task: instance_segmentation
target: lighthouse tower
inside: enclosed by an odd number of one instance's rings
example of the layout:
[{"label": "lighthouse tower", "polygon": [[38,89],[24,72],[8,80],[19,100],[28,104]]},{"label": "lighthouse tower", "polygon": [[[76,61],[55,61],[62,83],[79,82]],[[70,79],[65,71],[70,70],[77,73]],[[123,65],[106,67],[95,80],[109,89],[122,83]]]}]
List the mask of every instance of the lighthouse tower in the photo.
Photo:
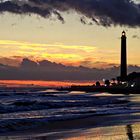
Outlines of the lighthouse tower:
[{"label": "lighthouse tower", "polygon": [[127,37],[126,39],[126,35],[125,31],[122,32],[121,41],[121,60],[120,73],[121,81],[125,81],[127,76],[127,54],[126,41]]}]

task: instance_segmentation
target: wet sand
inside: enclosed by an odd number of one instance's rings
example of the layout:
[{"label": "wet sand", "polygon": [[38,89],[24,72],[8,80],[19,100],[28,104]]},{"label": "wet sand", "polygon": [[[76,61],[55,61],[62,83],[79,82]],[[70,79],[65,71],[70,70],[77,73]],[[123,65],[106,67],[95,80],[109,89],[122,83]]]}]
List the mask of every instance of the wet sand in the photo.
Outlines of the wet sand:
[{"label": "wet sand", "polygon": [[18,132],[5,133],[1,134],[0,139],[1,140],[52,140],[62,139],[71,140],[88,140],[86,139],[93,140],[134,140],[136,136],[139,140],[140,138],[140,134],[139,136],[140,128],[140,114],[138,113],[134,113],[136,114],[131,114],[113,115],[95,116],[91,116],[91,117],[73,120],[62,121],[56,122],[51,122],[46,125],[42,126],[38,128],[35,128],[31,130],[26,130]]}]

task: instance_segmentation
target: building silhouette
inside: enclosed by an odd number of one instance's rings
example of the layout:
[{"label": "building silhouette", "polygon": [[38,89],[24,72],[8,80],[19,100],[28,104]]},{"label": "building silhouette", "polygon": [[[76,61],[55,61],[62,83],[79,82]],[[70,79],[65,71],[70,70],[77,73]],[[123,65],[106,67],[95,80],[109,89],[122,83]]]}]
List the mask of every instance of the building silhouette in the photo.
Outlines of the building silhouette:
[{"label": "building silhouette", "polygon": [[120,71],[120,75],[121,81],[125,81],[127,77],[127,49],[126,44],[127,46],[126,40],[127,40],[125,31],[122,32],[121,41],[121,62]]}]

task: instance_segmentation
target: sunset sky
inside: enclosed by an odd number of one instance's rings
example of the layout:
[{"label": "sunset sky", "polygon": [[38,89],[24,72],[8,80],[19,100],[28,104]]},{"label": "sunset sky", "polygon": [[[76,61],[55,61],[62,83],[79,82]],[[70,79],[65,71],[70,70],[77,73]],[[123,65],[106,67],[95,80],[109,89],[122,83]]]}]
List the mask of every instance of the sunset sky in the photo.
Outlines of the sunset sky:
[{"label": "sunset sky", "polygon": [[[97,22],[93,22],[87,13],[79,11],[74,8],[70,8],[66,10],[57,9],[60,15],[54,14],[48,17],[44,17],[41,15],[36,13],[30,12],[24,14],[21,12],[20,14],[15,10],[13,15],[13,10],[8,7],[7,11],[1,7],[8,1],[4,1],[0,3],[0,12],[1,10],[0,19],[0,62],[5,64],[16,65],[25,57],[29,58],[36,61],[46,59],[54,62],[77,66],[81,65],[89,67],[109,67],[113,65],[118,65],[120,62],[120,39],[121,33],[124,29],[127,33],[128,45],[128,63],[135,65],[140,65],[140,54],[139,56],[140,48],[140,9],[137,9],[137,20],[133,22],[129,22],[129,15],[126,19],[128,18],[128,23],[124,18],[124,22],[118,21],[113,20],[108,25],[104,24],[101,19],[104,15],[100,15],[95,18]],[[9,1],[15,3],[20,7],[23,4],[22,1],[17,0]],[[47,5],[47,6],[44,5],[44,10],[48,6],[47,0],[43,2]],[[140,0],[137,0],[135,6],[139,6]],[[129,11],[123,11],[125,15]],[[31,5],[28,0],[26,4]],[[130,20],[132,20],[131,17],[132,11],[130,15]],[[86,0],[82,0],[81,3],[83,2]],[[126,4],[129,0],[126,0]],[[135,15],[134,8],[133,10],[134,14]],[[113,17],[109,17],[109,20]],[[97,23],[98,19],[100,23]],[[14,14],[17,12],[19,14]],[[59,4],[59,0],[57,0]],[[114,2],[117,0],[113,0]],[[39,1],[35,1],[36,3]],[[40,5],[40,7],[44,4]],[[118,16],[116,13],[116,17]],[[34,0],[30,1],[33,2]],[[107,23],[110,21],[105,22]]]}]

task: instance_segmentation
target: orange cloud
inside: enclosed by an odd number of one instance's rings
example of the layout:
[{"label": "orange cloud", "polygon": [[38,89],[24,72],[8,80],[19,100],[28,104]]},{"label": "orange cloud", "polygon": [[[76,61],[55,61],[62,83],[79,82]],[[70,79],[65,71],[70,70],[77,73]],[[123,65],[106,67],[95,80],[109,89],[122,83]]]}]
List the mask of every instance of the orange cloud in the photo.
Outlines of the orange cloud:
[{"label": "orange cloud", "polygon": [[[48,58],[53,61],[55,60],[59,62],[63,60],[65,61],[66,59],[67,61],[74,60],[80,60],[80,59],[85,57],[85,54],[90,55],[94,55],[92,54],[96,52],[96,47],[92,46],[88,46],[70,45],[66,45],[58,43],[56,44],[46,44],[32,43],[16,41],[6,40],[0,40],[0,45],[2,52],[2,54],[0,51],[1,56],[7,57],[12,56],[20,56],[25,57],[34,56],[41,59],[48,59]],[[7,50],[11,52],[12,53],[7,53]]]},{"label": "orange cloud", "polygon": [[[0,55],[6,58],[13,56],[19,56],[23,58],[26,57],[30,58],[35,61],[46,59],[53,62],[61,63],[66,65],[81,66],[79,65],[92,68],[93,67],[102,68],[106,68],[110,67],[116,63],[116,59],[114,62],[114,56],[116,52],[113,52],[113,56],[111,52],[108,50],[107,55],[102,49],[102,51],[99,51],[97,47],[93,46],[89,46],[71,45],[67,45],[59,43],[51,44],[32,43],[19,41],[5,40],[0,40],[0,44],[1,50]],[[10,60],[5,60],[6,64],[12,62],[14,62]],[[108,58],[106,59],[104,59],[106,55],[106,57]],[[116,56],[115,59],[117,58]]]}]

